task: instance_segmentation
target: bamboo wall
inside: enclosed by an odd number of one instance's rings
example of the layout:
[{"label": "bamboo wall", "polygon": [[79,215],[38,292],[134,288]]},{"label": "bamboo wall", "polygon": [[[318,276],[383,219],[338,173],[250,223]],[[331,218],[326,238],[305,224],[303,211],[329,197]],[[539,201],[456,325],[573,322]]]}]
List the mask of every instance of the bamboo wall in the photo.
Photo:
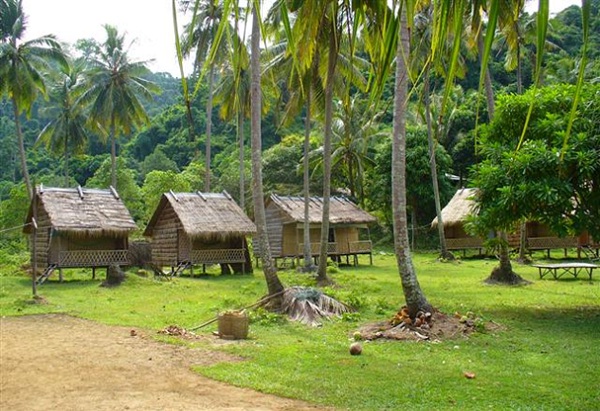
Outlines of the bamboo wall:
[{"label": "bamboo wall", "polygon": [[268,236],[271,253],[274,258],[281,257],[283,256],[283,240],[284,236],[283,231],[283,225],[284,223],[281,211],[271,203],[267,206],[265,210]]},{"label": "bamboo wall", "polygon": [[279,255],[286,256],[297,256],[299,244],[303,242],[302,232],[296,228],[296,224],[287,224],[282,227],[282,253]]},{"label": "bamboo wall", "polygon": [[173,209],[168,204],[163,210],[154,227],[152,234],[152,260],[154,264],[161,266],[177,266],[179,242],[178,235],[179,221]]},{"label": "bamboo wall", "polygon": [[340,254],[350,254],[350,244],[348,243],[359,241],[359,231],[357,227],[335,227],[335,241],[337,248],[337,252]]},{"label": "bamboo wall", "polygon": [[[36,257],[37,269],[41,271],[45,269],[49,262],[49,247],[51,231],[50,224],[50,220],[48,215],[42,207],[38,206],[37,213],[37,221],[38,229],[34,240],[33,233],[30,236],[31,245],[35,240],[36,244]],[[33,247],[31,247],[31,255],[30,259],[33,264]],[[58,259],[58,255],[56,255],[56,259]]]}]

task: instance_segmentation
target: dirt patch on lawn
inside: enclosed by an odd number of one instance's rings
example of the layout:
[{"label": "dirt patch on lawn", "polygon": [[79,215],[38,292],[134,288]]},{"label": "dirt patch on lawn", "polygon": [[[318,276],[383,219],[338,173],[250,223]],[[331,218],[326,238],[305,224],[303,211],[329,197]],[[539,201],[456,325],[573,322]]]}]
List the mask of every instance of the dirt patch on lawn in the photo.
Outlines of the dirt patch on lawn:
[{"label": "dirt patch on lawn", "polygon": [[[203,349],[192,349],[158,342],[141,330],[129,328],[108,326],[64,315],[40,315],[0,318],[0,409],[13,411],[56,410],[111,410],[196,410],[200,409],[221,410],[309,410],[324,409],[304,402],[282,398],[217,382],[194,373],[189,369],[193,365],[208,365],[223,361],[235,361],[240,359],[224,353]],[[222,343],[205,337],[206,344]]]},{"label": "dirt patch on lawn", "polygon": [[486,322],[470,312],[464,314],[456,313],[453,315],[447,315],[439,311],[435,311],[428,316],[427,320],[419,321],[415,321],[404,316],[401,310],[395,317],[389,320],[365,324],[356,331],[354,335],[355,339],[373,340],[382,339],[406,341],[432,341],[449,340],[467,336],[476,331],[491,331],[501,329],[499,324],[491,322]]}]

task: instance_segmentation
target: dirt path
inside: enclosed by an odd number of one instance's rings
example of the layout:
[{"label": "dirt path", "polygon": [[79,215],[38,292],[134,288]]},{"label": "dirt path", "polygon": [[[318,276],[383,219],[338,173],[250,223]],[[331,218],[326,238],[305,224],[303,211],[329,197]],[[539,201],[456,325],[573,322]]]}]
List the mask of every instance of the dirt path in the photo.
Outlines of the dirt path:
[{"label": "dirt path", "polygon": [[179,410],[314,410],[319,408],[303,402],[281,398],[246,389],[239,388],[205,378],[190,371],[190,366],[196,364],[209,364],[230,359],[224,354],[163,344],[155,341],[138,331],[133,336],[130,328],[113,327],[62,315],[0,318],[0,410],[22,411],[45,410]]}]

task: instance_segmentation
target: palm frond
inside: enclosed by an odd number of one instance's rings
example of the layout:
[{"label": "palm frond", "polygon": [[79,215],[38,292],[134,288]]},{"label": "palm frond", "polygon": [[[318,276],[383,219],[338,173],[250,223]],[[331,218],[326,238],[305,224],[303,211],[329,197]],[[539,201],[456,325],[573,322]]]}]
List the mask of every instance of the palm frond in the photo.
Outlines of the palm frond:
[{"label": "palm frond", "polygon": [[283,293],[282,298],[281,311],[288,316],[291,320],[300,322],[307,325],[316,326],[321,324],[323,320],[338,316],[353,311],[350,307],[314,288],[302,287],[288,287]]}]

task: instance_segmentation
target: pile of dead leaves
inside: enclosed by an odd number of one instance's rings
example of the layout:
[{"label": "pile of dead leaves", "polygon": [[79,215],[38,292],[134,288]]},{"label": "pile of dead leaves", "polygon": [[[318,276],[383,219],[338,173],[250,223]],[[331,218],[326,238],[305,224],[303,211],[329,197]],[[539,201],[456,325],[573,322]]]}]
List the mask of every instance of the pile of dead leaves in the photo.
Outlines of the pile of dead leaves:
[{"label": "pile of dead leaves", "polygon": [[196,334],[190,331],[188,331],[182,327],[175,325],[170,325],[159,331],[157,332],[160,334],[188,338],[196,338],[197,336]]}]

